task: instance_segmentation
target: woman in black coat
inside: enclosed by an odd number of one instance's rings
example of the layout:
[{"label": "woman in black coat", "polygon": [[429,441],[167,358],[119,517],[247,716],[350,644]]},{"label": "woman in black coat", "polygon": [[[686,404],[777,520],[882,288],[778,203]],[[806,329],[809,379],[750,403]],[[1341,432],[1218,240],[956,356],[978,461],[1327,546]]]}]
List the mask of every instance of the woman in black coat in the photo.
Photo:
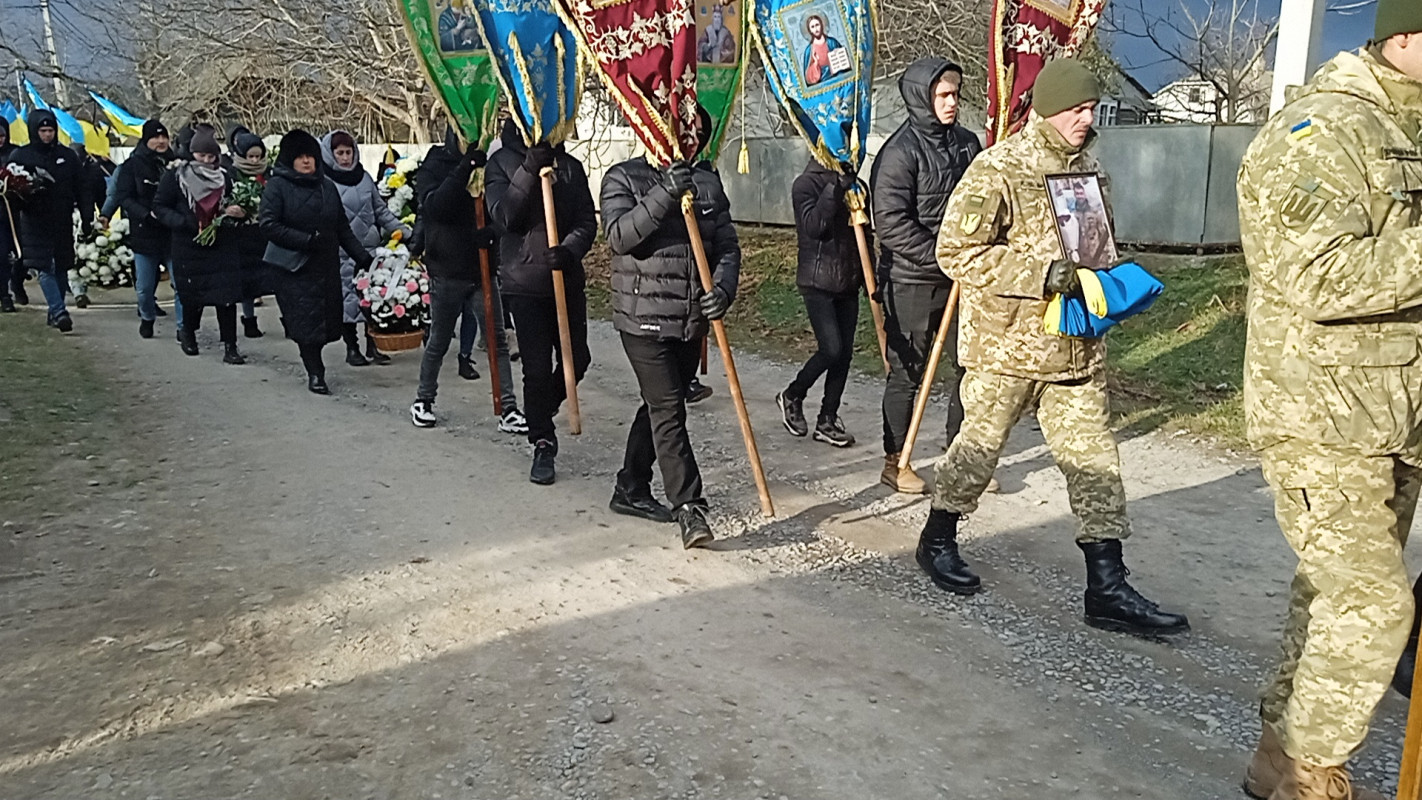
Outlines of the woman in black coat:
[{"label": "woman in black coat", "polygon": [[320,143],[306,131],[296,129],[286,134],[280,143],[278,161],[264,190],[259,214],[260,228],[274,246],[267,249],[272,278],[286,336],[297,343],[308,377],[308,390],[318,394],[329,394],[321,352],[324,346],[342,339],[343,305],[339,250],[343,250],[355,261],[358,271],[368,269],[373,260],[352,232],[335,185],[324,175]]},{"label": "woman in black coat", "polygon": [[[233,232],[237,237],[243,272],[242,324],[246,338],[260,338],[265,334],[258,328],[254,300],[270,293],[268,271],[263,262],[267,241],[255,214],[238,221]],[[228,136],[230,155],[228,160],[234,188],[239,188],[249,181],[264,188],[269,175],[266,147],[261,138],[243,126],[236,126]]]},{"label": "woman in black coat", "polygon": [[[216,306],[221,341],[224,346],[224,362],[231,364],[246,363],[236,347],[236,304],[242,300],[242,270],[237,241],[232,223],[246,216],[241,207],[230,204],[231,179],[219,165],[220,151],[215,138],[209,131],[200,131],[190,144],[193,161],[183,162],[163,174],[154,199],[153,213],[171,232],[170,251],[175,270],[177,292],[184,309],[179,336],[183,352],[191,357],[199,354],[195,334],[206,306]],[[218,225],[211,244],[201,244],[195,240],[204,228],[223,221],[223,216],[233,218]]]}]

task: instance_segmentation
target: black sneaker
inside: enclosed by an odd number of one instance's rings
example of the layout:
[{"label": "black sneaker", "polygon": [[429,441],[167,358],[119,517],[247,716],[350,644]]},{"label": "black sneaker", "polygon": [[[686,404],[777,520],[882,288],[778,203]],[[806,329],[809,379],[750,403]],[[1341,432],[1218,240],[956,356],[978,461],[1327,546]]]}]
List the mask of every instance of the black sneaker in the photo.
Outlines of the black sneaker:
[{"label": "black sneaker", "polygon": [[785,427],[792,435],[799,437],[805,437],[809,432],[807,423],[802,410],[803,400],[788,396],[784,391],[776,395],[776,402],[782,413],[782,420]]},{"label": "black sneaker", "polygon": [[680,507],[674,512],[676,520],[680,526],[684,549],[691,549],[708,545],[714,540],[714,536],[706,519],[706,506],[697,504],[687,504]]},{"label": "black sneaker", "polygon": [[832,418],[820,417],[813,435],[814,440],[827,443],[833,446],[842,448],[851,446],[856,443],[854,437],[847,433],[840,418],[836,416]]},{"label": "black sneaker", "polygon": [[711,387],[706,386],[700,382],[698,377],[693,376],[692,380],[688,385],[686,393],[686,403],[693,404],[705,400],[713,395],[713,391]]},{"label": "black sneaker", "polygon": [[7,295],[0,295],[0,313],[15,313],[17,310],[14,301]]},{"label": "black sneaker", "polygon": [[29,305],[30,301],[28,294],[23,285],[23,281],[18,281],[13,284],[12,289],[14,302],[18,305]]},{"label": "black sneaker", "polygon": [[409,409],[413,425],[420,428],[430,428],[436,426],[437,420],[433,407],[433,401],[417,399]]},{"label": "black sneaker", "polygon": [[152,339],[154,336],[154,320],[140,320],[139,333],[140,337],[144,339]]},{"label": "black sneaker", "polygon": [[87,295],[78,295],[75,299],[75,304],[77,308],[84,309],[89,307],[90,301]]},{"label": "black sneaker", "polygon": [[458,373],[461,378],[467,380],[479,380],[480,374],[473,365],[472,358],[462,356],[458,356]]},{"label": "black sneaker", "polygon": [[536,442],[530,474],[530,482],[540,485],[552,485],[555,480],[555,459],[557,451],[557,444],[544,439]]},{"label": "black sneaker", "polygon": [[167,312],[160,306],[155,306],[155,317],[164,317],[168,316]]},{"label": "black sneaker", "polygon": [[655,499],[649,486],[630,490],[617,484],[608,507],[614,512],[623,515],[636,517],[660,523],[670,523],[674,519],[671,511]]},{"label": "black sneaker", "polygon": [[73,324],[72,319],[68,313],[62,313],[54,319],[54,326],[62,333],[67,333],[73,331]]}]

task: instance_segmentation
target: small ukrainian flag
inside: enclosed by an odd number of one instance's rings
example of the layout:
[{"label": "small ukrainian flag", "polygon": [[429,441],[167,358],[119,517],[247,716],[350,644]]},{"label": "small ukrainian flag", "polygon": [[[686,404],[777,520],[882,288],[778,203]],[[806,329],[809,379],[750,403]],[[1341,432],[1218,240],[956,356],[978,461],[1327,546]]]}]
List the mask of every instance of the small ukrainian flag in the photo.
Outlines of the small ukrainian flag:
[{"label": "small ukrainian flag", "polygon": [[1315,126],[1310,118],[1292,127],[1289,135],[1292,140],[1297,141],[1301,141],[1313,135]]}]

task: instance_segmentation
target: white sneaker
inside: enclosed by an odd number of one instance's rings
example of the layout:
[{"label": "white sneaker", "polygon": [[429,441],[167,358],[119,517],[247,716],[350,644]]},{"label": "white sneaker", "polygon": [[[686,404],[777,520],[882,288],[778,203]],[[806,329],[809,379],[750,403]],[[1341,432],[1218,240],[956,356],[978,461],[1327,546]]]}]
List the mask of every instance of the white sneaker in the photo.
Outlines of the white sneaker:
[{"label": "white sneaker", "polygon": [[498,427],[500,431],[512,434],[527,434],[528,430],[528,426],[525,416],[516,408],[512,408],[504,413],[500,420]]},{"label": "white sneaker", "polygon": [[435,427],[437,420],[433,409],[434,403],[431,401],[417,400],[410,406],[410,413],[412,422],[416,427],[425,428]]}]

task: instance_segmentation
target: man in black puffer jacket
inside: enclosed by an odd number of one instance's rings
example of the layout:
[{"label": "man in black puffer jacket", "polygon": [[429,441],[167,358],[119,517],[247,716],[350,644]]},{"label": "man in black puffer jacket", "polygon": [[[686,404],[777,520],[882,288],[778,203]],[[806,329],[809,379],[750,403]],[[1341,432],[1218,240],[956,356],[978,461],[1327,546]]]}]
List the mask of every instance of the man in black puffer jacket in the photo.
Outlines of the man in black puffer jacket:
[{"label": "man in black puffer jacket", "polygon": [[19,243],[23,251],[22,268],[36,270],[48,307],[48,323],[62,332],[72,331],[73,324],[64,302],[67,274],[74,264],[73,212],[78,209],[83,230],[92,229],[95,206],[84,179],[81,160],[75,151],[59,143],[57,119],[50,110],[35,110],[28,118],[30,142],[13,153],[8,161],[32,171],[44,170],[54,181],[28,197],[17,211]]},{"label": "man in black puffer jacket", "polygon": [[[926,494],[928,485],[911,469],[899,470],[897,465],[907,434],[918,386],[952,286],[938,265],[935,253],[937,236],[948,199],[972,160],[982,149],[977,136],[956,123],[962,69],[940,58],[923,58],[910,65],[898,81],[909,117],[887,140],[875,160],[870,180],[874,227],[882,248],[877,277],[883,299],[890,370],[883,398],[885,464],[881,480],[899,493]],[[963,371],[956,363],[956,322],[944,349],[954,364],[945,376],[949,406],[946,435],[951,444],[964,417],[958,391]]]},{"label": "man in black puffer jacket", "polygon": [[[485,190],[491,218],[498,236],[503,293],[515,320],[521,355],[528,438],[535,448],[530,481],[545,486],[555,480],[554,461],[558,449],[553,417],[566,396],[553,287],[552,271],[561,269],[565,281],[575,375],[580,382],[592,359],[587,344],[585,277],[582,261],[594,242],[597,229],[596,213],[583,165],[560,145],[538,144],[527,148],[515,123],[509,119],[502,132],[502,146],[487,163]],[[560,245],[549,248],[546,232],[540,172],[551,167],[554,178],[554,201]]]},{"label": "man in black puffer jacket", "polygon": [[[174,158],[167,128],[157,119],[146,121],[142,127],[141,140],[119,169],[115,179],[115,196],[124,215],[130,221],[129,245],[134,252],[135,268],[135,289],[140,320],[139,334],[143,338],[152,338],[154,331],[154,323],[159,311],[156,300],[156,287],[162,266],[170,260],[171,233],[158,220],[154,210],[154,202],[159,182]],[[175,291],[174,298],[175,323],[180,335],[182,328],[182,307]]]},{"label": "man in black puffer jacket", "polygon": [[857,183],[852,165],[844,164],[839,171],[829,170],[812,157],[804,171],[794,182],[791,191],[797,231],[797,281],[818,347],[789,386],[777,398],[784,426],[794,435],[802,437],[810,433],[801,407],[812,385],[825,374],[824,394],[814,431],[814,439],[839,447],[853,446],[855,438],[846,432],[837,412],[851,366],[859,308],[859,288],[863,283],[859,252],[845,196]]},{"label": "man in black puffer jacket", "polygon": [[[707,522],[702,481],[686,428],[686,388],[699,363],[701,339],[708,334],[710,320],[723,318],[735,297],[742,254],[721,180],[708,163],[696,167],[680,161],[660,171],[641,157],[612,166],[601,187],[601,210],[612,259],[613,321],[638,380],[643,401],[630,428],[623,468],[618,475],[610,507],[615,512],[662,522],[678,521],[686,549],[709,543],[714,538]],[[714,289],[704,293],[681,207],[682,197],[690,191],[694,196],[696,219],[713,273]],[[653,463],[659,463],[671,512],[654,499],[650,487]],[[703,148],[711,130],[710,118],[701,110],[700,127]]]}]

